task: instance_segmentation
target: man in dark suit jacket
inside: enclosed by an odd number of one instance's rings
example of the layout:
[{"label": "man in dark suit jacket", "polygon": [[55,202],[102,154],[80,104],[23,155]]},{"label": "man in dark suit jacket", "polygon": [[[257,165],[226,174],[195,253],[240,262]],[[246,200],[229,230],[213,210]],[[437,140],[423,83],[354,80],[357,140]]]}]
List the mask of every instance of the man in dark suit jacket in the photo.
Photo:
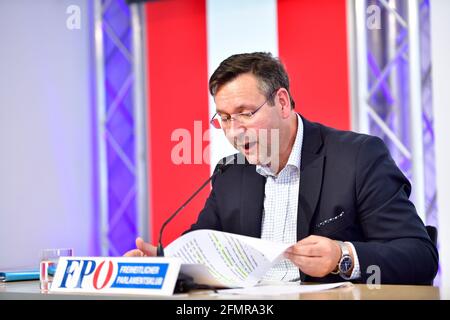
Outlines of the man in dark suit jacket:
[{"label": "man in dark suit jacket", "polygon": [[[410,183],[397,167],[381,139],[371,136],[336,130],[307,120],[294,112],[295,103],[289,92],[289,79],[281,63],[269,54],[263,53],[233,55],[222,62],[210,79],[210,91],[216,100],[217,112],[210,123],[222,129],[231,143],[246,157],[245,163],[231,165],[213,179],[211,192],[197,221],[189,230],[212,229],[260,238],[264,229],[278,217],[269,217],[283,210],[286,221],[294,222],[282,228],[293,228],[296,243],[285,253],[290,262],[286,269],[296,269],[302,281],[333,282],[348,279],[358,282],[366,282],[376,271],[381,283],[430,284],[436,274],[438,265],[438,253],[413,205],[408,199],[411,189]],[[138,249],[128,253],[154,255],[154,248],[138,239]],[[275,140],[261,138],[262,131],[276,133]],[[285,241],[284,230],[276,230]],[[279,201],[280,207],[273,208],[273,202]]]}]

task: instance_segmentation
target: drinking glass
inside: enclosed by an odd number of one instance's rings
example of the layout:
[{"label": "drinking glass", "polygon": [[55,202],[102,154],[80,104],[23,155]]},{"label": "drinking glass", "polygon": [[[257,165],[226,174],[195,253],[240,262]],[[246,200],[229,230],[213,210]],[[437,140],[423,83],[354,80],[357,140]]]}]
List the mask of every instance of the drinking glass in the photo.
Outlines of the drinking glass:
[{"label": "drinking glass", "polygon": [[40,256],[40,286],[41,292],[47,292],[50,290],[54,275],[56,271],[57,265],[60,257],[67,256],[73,256],[73,248],[62,248],[60,249],[42,249]]}]

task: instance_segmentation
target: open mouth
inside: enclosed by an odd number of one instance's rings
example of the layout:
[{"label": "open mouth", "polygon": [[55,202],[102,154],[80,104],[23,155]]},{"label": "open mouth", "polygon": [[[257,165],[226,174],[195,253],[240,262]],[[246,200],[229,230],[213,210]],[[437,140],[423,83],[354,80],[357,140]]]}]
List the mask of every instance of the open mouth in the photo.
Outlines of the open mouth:
[{"label": "open mouth", "polygon": [[244,151],[247,153],[249,152],[251,148],[253,148],[256,144],[256,142],[248,142],[244,144],[243,147]]}]

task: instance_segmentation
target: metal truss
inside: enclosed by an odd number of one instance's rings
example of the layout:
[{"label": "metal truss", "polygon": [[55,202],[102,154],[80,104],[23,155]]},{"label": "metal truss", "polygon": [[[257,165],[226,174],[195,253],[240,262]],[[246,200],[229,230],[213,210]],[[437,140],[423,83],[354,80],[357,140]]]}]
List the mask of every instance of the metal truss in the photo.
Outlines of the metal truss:
[{"label": "metal truss", "polygon": [[353,126],[355,130],[379,136],[384,140],[397,164],[403,172],[412,182],[412,199],[422,220],[428,224],[437,225],[434,149],[434,138],[431,87],[430,79],[431,65],[429,18],[429,0],[349,0],[350,32],[356,36],[351,40],[351,63],[355,69],[352,75]]},{"label": "metal truss", "polygon": [[99,207],[101,255],[117,256],[132,248],[137,235],[148,238],[146,171],[145,139],[146,135],[145,122],[145,93],[143,51],[142,9],[140,5],[134,4],[129,7],[124,0],[96,0],[94,7],[95,23],[95,38],[97,93],[97,142],[100,209]]}]

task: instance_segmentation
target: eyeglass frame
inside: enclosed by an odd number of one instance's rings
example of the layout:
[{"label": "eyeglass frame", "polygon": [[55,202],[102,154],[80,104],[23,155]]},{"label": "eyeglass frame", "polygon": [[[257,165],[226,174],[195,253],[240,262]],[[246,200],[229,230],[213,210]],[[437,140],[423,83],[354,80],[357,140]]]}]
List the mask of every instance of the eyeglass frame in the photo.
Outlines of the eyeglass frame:
[{"label": "eyeglass frame", "polygon": [[[230,121],[230,126],[231,124],[231,120],[236,121],[236,120],[241,123],[243,122],[233,117],[237,117],[236,116],[248,115],[248,120],[252,119],[257,112],[265,105],[280,88],[279,88],[275,90],[274,90],[264,102],[258,107],[253,111],[250,111],[233,114],[228,115],[228,119],[225,121]],[[222,120],[223,120],[220,116],[218,112],[216,112],[209,122],[214,128],[218,129],[220,128],[215,127],[213,123],[213,120],[214,122],[216,116],[219,115],[219,120],[221,124],[222,124]],[[221,126],[222,130],[223,129],[222,125]]]}]

